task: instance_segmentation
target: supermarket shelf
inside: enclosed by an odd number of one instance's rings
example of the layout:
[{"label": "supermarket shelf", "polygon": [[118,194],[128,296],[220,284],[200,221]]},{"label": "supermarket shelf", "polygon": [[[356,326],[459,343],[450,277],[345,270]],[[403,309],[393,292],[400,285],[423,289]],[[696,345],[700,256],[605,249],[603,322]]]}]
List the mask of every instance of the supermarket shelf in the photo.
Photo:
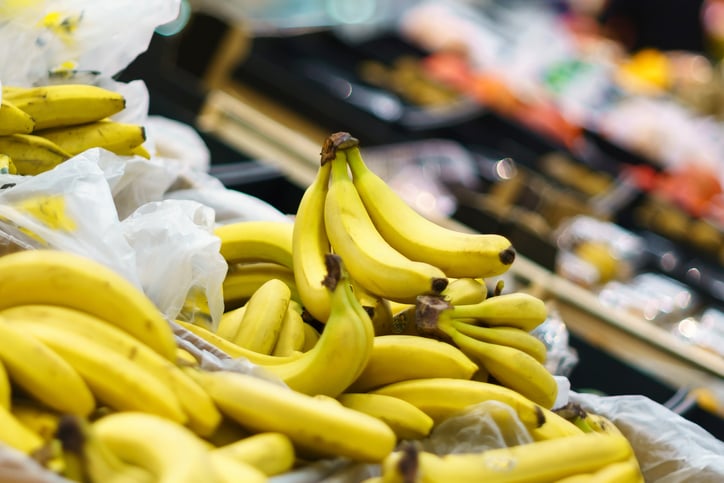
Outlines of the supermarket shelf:
[{"label": "supermarket shelf", "polygon": [[[512,266],[511,271],[515,276],[541,289],[546,296],[555,300],[571,332],[673,389],[684,386],[692,388],[706,387],[724,395],[724,358],[680,340],[668,332],[647,321],[630,314],[603,305],[592,292],[547,270],[521,255]],[[319,151],[323,140],[329,133],[324,132],[280,106],[241,85],[235,84],[210,93],[198,119],[198,128],[213,134],[230,145],[257,159],[270,162],[299,186],[306,186],[314,179],[319,161]],[[439,220],[457,229],[472,231],[471,229],[452,220]]]}]

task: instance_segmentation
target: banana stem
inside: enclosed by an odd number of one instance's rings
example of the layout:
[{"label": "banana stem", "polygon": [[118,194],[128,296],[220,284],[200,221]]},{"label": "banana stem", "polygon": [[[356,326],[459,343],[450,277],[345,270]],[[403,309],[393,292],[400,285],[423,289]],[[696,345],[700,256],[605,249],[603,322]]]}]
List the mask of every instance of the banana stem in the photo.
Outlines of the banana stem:
[{"label": "banana stem", "polygon": [[359,144],[359,140],[355,138],[346,132],[336,132],[327,137],[323,144],[321,154],[321,166],[335,159],[338,150],[343,150],[360,145]]},{"label": "banana stem", "polygon": [[443,296],[431,295],[422,295],[417,297],[415,312],[415,321],[419,333],[423,335],[444,339],[450,338],[442,326],[449,320],[449,314],[453,306],[445,300]]}]

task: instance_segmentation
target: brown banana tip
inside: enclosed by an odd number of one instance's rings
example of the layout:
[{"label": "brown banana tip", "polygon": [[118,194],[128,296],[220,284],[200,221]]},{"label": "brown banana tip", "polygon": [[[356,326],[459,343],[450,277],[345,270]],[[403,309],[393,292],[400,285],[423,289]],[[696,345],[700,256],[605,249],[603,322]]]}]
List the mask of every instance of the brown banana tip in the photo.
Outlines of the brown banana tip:
[{"label": "brown banana tip", "polygon": [[418,476],[419,460],[418,462],[419,451],[416,445],[411,443],[406,443],[400,448],[402,455],[398,463],[398,469],[404,483],[413,483],[418,481],[417,474]]},{"label": "brown banana tip", "polygon": [[514,262],[516,255],[515,249],[511,246],[503,250],[499,254],[499,258],[502,264],[506,265],[510,265]]},{"label": "brown banana tip", "polygon": [[537,419],[537,427],[540,427],[544,425],[546,421],[546,417],[544,412],[543,411],[540,407],[536,405],[535,408],[536,415]]},{"label": "brown banana tip", "polygon": [[355,138],[348,132],[336,132],[326,138],[323,144],[321,153],[321,166],[334,159],[336,155],[336,151],[339,149],[347,149],[359,145],[359,140]]},{"label": "brown banana tip", "polygon": [[56,437],[61,443],[64,450],[71,452],[77,453],[81,452],[84,444],[85,438],[82,427],[82,423],[78,417],[73,415],[64,415],[60,418],[56,432]]},{"label": "brown banana tip", "polygon": [[446,278],[435,278],[432,282],[432,289],[436,294],[440,294],[447,286],[449,282],[450,281]]}]

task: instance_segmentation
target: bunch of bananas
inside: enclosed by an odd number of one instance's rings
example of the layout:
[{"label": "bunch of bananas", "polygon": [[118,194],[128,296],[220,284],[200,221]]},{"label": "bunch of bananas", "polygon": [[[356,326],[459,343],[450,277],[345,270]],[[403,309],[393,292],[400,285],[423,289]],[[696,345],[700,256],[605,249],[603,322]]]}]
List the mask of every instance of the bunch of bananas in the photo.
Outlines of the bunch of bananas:
[{"label": "bunch of bananas", "polygon": [[59,84],[37,87],[3,86],[0,108],[0,168],[11,174],[34,175],[47,171],[73,156],[93,147],[100,147],[121,155],[140,155],[148,158],[149,154],[142,145],[147,140],[143,126],[112,121],[107,118],[125,109],[125,99],[121,94],[92,85],[78,84]]}]

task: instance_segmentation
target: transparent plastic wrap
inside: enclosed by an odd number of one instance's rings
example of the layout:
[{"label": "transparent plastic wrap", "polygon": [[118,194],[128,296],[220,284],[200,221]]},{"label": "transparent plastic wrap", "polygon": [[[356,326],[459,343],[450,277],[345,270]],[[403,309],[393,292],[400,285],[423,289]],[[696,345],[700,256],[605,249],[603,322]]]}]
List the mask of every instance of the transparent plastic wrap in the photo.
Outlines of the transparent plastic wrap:
[{"label": "transparent plastic wrap", "polygon": [[545,343],[547,350],[547,357],[545,363],[546,368],[553,374],[559,376],[569,376],[578,362],[579,358],[576,350],[569,343],[569,333],[565,323],[561,318],[559,313],[553,305],[549,302],[548,315],[546,320],[532,331],[532,334]]},{"label": "transparent plastic wrap", "polygon": [[71,481],[56,474],[46,469],[25,454],[16,450],[4,444],[0,443],[0,469],[1,481],[5,482],[20,483],[71,483]]}]

